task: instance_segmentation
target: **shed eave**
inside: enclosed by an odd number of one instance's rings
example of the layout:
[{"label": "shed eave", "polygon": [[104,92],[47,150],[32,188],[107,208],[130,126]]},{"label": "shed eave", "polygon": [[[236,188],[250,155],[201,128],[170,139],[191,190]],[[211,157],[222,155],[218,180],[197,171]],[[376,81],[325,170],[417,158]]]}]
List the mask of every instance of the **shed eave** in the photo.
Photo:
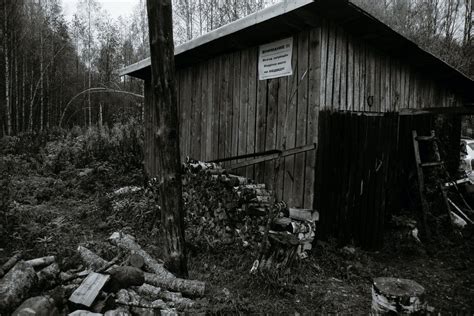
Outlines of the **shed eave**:
[{"label": "shed eave", "polygon": [[[318,23],[319,17],[325,17],[333,19],[345,27],[356,36],[363,37],[371,34],[367,39],[368,43],[374,46],[388,51],[394,55],[407,60],[428,75],[461,91],[467,102],[472,102],[474,98],[474,81],[460,71],[421,47],[411,40],[393,29],[349,0],[287,0],[230,23],[185,43],[175,48],[175,62],[177,68],[188,66],[214,56],[240,49],[257,45],[290,35],[298,30]],[[149,78],[151,62],[148,58],[119,70],[120,77],[127,75],[142,79]],[[284,25],[279,30],[275,27],[279,25]]]},{"label": "shed eave", "polygon": [[131,76],[140,78],[141,77],[136,75],[145,68],[149,67],[151,64],[150,56],[138,62],[125,67],[119,70],[118,74],[121,76],[129,75]]},{"label": "shed eave", "polygon": [[[180,45],[175,48],[175,57],[185,53],[216,40],[253,26],[297,9],[313,3],[316,0],[286,0],[272,6],[251,14],[245,17],[225,25],[205,34]],[[127,75],[139,78],[144,80],[144,68],[150,67],[151,63],[150,57],[123,68],[119,70],[119,76],[123,76]]]}]

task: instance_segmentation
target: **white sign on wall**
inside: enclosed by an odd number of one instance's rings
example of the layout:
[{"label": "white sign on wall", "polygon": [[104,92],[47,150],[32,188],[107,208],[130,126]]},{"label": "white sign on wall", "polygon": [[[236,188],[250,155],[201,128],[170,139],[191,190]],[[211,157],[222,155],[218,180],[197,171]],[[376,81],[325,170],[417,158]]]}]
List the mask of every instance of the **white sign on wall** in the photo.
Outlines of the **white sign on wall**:
[{"label": "white sign on wall", "polygon": [[259,76],[259,80],[263,80],[281,77],[285,76],[289,76],[293,74],[291,65],[293,45],[293,38],[292,37],[284,39],[264,45],[259,46],[259,61],[258,66]]}]

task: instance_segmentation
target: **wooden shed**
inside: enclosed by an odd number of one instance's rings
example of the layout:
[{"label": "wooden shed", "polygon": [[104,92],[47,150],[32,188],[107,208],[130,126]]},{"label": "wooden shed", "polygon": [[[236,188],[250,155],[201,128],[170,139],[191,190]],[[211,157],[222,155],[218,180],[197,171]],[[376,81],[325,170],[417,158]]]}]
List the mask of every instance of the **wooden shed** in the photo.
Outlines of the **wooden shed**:
[{"label": "wooden shed", "polygon": [[[321,230],[370,247],[378,247],[380,238],[387,208],[397,198],[385,183],[395,183],[397,176],[393,175],[391,164],[404,158],[401,148],[410,141],[411,129],[423,126],[428,130],[433,121],[420,113],[464,111],[473,100],[474,85],[472,80],[415,44],[349,1],[335,0],[287,0],[222,27],[175,48],[180,123],[181,155],[205,161],[226,160],[225,164],[230,167],[247,159],[231,160],[237,156],[275,150],[288,153],[280,167],[275,169],[275,159],[240,168],[236,172],[271,186],[290,206],[319,209]],[[120,70],[122,74],[145,80],[145,167],[152,177],[158,167],[154,142],[155,116],[150,85],[150,58]],[[264,80],[264,55],[279,47],[290,47],[291,67],[283,76]],[[318,144],[316,151],[311,144]]]}]

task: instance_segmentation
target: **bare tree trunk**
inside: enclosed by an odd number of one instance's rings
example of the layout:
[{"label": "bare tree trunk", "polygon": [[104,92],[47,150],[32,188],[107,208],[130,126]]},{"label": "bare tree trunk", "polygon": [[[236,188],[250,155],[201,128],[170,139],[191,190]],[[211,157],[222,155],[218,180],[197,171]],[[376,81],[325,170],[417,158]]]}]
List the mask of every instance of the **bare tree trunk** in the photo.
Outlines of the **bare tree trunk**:
[{"label": "bare tree trunk", "polygon": [[[91,33],[91,15],[90,0],[88,0],[88,44],[89,64],[88,85],[89,90],[91,87],[91,78],[92,72],[91,74],[92,68],[91,70],[92,65],[91,46],[91,40],[92,42]],[[89,119],[88,123],[89,125],[89,129],[92,125],[92,116],[91,95],[89,92],[88,97],[88,111]]]},{"label": "bare tree trunk", "polygon": [[[40,126],[39,130],[41,131],[43,130],[44,122],[44,91],[43,70],[44,57],[43,36],[43,20],[41,21],[40,32],[40,84]],[[39,0],[40,11],[41,9],[41,0]]]},{"label": "bare tree trunk", "polygon": [[472,18],[473,20],[472,13],[473,9],[472,0],[464,0],[465,8],[464,25],[463,46],[466,48],[470,46],[471,45],[472,27]]},{"label": "bare tree trunk", "polygon": [[11,135],[12,131],[11,115],[10,106],[10,90],[9,92],[10,87],[9,58],[8,53],[9,55],[9,44],[8,40],[9,36],[8,23],[8,16],[7,12],[8,10],[7,5],[7,1],[4,1],[4,50],[5,72],[5,106],[7,131],[7,135]]},{"label": "bare tree trunk", "polygon": [[16,123],[15,130],[16,134],[18,134],[19,130],[19,96],[20,92],[18,82],[18,52],[16,52],[14,56],[15,60],[15,125]]},{"label": "bare tree trunk", "polygon": [[99,103],[99,126],[102,130],[103,122],[103,114],[102,103]]},{"label": "bare tree trunk", "polygon": [[26,59],[24,56],[23,61],[23,66],[22,87],[22,109],[22,113],[21,117],[22,117],[21,121],[22,131],[25,131],[25,112],[26,94],[25,83],[27,74],[27,70]]},{"label": "bare tree trunk", "polygon": [[203,25],[202,8],[202,0],[199,0],[199,18],[200,36],[203,34]]},{"label": "bare tree trunk", "polygon": [[[33,83],[31,80],[30,85],[30,94],[29,113],[29,131],[31,132],[33,129],[33,105],[34,101],[33,92]],[[29,78],[33,78],[34,74],[34,71],[32,66],[31,73],[31,77]]]},{"label": "bare tree trunk", "polygon": [[50,76],[46,75],[46,88],[47,96],[46,101],[44,104],[45,119],[46,130],[47,129],[49,129],[50,125],[50,96],[51,98],[50,91],[50,84],[49,77]]},{"label": "bare tree trunk", "polygon": [[154,126],[156,146],[161,149],[158,158],[160,167],[155,185],[159,187],[159,200],[161,207],[161,217],[163,238],[165,243],[165,266],[179,277],[188,277],[187,260],[185,244],[181,173],[179,142],[179,131],[177,109],[177,94],[175,82],[174,53],[172,22],[172,7],[171,0],[147,0],[147,7],[149,27],[149,37],[151,56],[152,79],[151,90],[152,101],[150,105],[155,107],[156,118],[159,126]]}]

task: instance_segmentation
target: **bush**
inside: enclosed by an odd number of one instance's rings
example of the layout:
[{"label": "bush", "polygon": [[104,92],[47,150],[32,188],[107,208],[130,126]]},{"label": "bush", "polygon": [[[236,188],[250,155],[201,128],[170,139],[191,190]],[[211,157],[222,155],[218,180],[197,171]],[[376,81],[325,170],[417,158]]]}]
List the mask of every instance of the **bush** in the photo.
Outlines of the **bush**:
[{"label": "bush", "polygon": [[75,127],[64,138],[49,142],[45,146],[45,164],[49,167],[51,171],[57,174],[71,167],[78,168],[84,168],[92,164],[103,163],[108,163],[122,171],[126,170],[142,168],[143,154],[143,130],[136,120],[130,120],[127,124],[117,123],[111,128],[105,127],[93,127],[81,131],[80,128]]}]

